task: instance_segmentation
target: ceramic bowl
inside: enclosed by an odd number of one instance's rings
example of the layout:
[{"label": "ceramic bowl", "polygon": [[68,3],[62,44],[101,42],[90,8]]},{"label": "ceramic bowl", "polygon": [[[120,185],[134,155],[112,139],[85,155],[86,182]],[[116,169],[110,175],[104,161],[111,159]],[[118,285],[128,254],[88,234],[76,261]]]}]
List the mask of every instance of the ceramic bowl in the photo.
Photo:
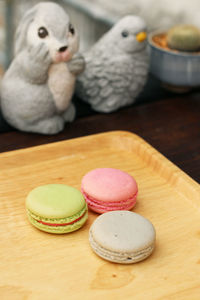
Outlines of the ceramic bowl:
[{"label": "ceramic bowl", "polygon": [[185,88],[188,88],[200,86],[200,52],[184,52],[165,49],[155,43],[153,39],[154,36],[165,32],[154,32],[149,35],[148,40],[150,55],[150,72],[165,84],[168,85]]}]

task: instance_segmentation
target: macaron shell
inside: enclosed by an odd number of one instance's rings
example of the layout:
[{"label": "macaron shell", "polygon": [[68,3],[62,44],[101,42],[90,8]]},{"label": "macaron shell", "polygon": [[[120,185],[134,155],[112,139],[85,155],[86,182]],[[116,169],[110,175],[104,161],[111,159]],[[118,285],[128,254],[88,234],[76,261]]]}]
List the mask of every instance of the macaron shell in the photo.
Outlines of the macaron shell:
[{"label": "macaron shell", "polygon": [[100,168],[91,171],[84,176],[82,180],[82,189],[84,193],[97,200],[108,202],[122,201],[133,197],[137,193],[138,189],[137,184],[133,177],[126,173],[120,170],[111,168]]},{"label": "macaron shell", "polygon": [[48,185],[40,186],[32,190],[28,195],[26,201],[26,208],[36,215],[43,218],[55,219],[70,217],[83,209],[85,205],[85,200],[81,192],[74,188],[63,184],[50,184]]}]

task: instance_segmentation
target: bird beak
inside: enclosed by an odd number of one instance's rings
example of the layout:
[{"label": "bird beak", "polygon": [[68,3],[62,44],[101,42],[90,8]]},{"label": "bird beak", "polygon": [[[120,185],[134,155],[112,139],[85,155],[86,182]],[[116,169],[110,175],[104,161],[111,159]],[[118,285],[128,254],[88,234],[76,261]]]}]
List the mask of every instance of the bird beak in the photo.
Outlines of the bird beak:
[{"label": "bird beak", "polygon": [[136,36],[137,41],[139,42],[143,42],[147,37],[147,36],[146,32],[139,32]]}]

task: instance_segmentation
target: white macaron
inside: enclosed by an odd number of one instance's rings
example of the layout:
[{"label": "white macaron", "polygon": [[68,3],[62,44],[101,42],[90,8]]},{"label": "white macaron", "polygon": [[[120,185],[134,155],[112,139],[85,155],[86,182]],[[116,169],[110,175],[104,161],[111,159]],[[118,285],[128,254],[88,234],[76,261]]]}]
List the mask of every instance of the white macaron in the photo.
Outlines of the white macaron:
[{"label": "white macaron", "polygon": [[145,259],[153,252],[155,245],[155,240],[156,236],[154,227],[151,222],[142,216],[138,214],[134,213],[130,211],[112,211],[101,215],[95,220],[90,229],[89,234],[89,238],[90,244],[95,253],[104,259],[113,262],[126,264],[135,263]]}]

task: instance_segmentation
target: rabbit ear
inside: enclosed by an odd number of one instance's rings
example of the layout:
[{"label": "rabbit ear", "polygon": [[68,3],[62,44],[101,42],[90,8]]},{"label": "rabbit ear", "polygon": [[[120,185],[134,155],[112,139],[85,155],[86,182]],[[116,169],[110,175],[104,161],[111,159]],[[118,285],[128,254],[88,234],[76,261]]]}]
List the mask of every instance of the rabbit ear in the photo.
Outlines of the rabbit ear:
[{"label": "rabbit ear", "polygon": [[32,9],[28,10],[26,14],[23,17],[16,31],[15,37],[15,41],[14,54],[16,55],[25,47],[26,43],[26,37],[28,28],[30,24],[34,19],[34,17],[37,11],[37,7],[33,7]]}]

